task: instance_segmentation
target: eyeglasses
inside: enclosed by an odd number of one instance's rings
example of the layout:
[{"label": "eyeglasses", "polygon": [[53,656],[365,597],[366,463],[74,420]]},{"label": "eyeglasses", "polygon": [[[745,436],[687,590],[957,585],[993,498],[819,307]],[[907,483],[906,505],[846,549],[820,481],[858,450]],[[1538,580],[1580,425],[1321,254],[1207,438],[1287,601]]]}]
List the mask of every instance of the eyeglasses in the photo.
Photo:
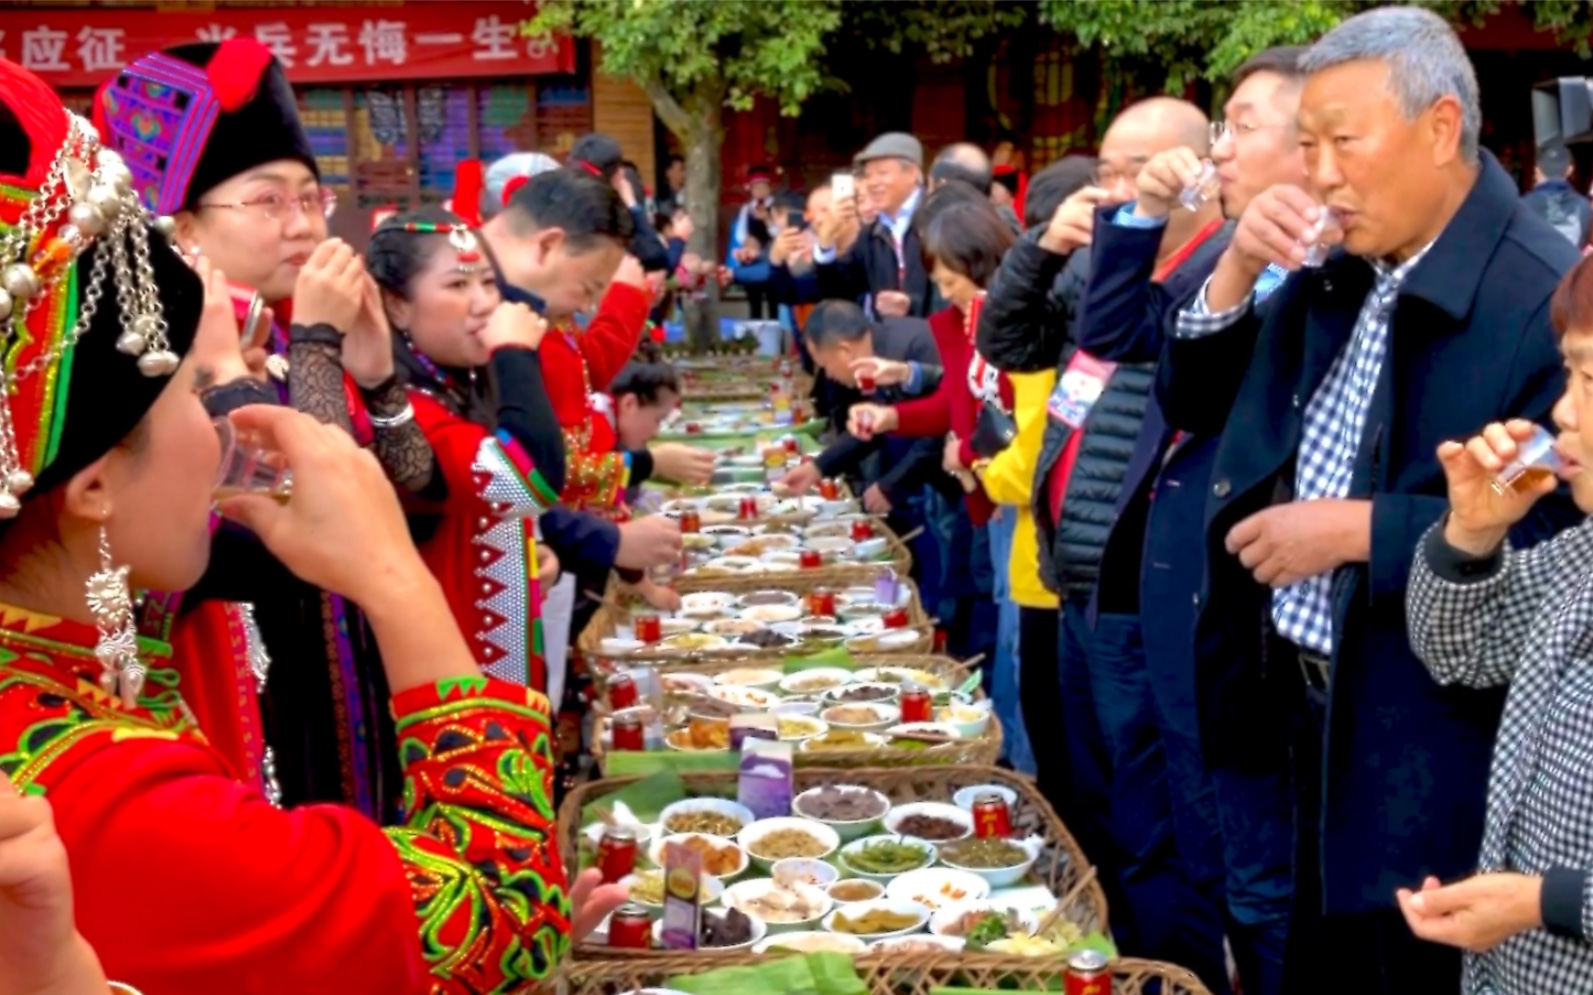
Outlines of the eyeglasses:
[{"label": "eyeglasses", "polygon": [[1109,165],[1099,165],[1092,174],[1091,184],[1102,189],[1112,190],[1121,183],[1134,184],[1144,164],[1137,162],[1132,162],[1127,170],[1121,170]]},{"label": "eyeglasses", "polygon": [[249,201],[224,203],[216,202],[201,202],[197,205],[202,208],[243,209],[255,211],[267,220],[281,220],[289,216],[289,212],[301,213],[307,217],[318,212],[325,220],[331,217],[337,207],[337,194],[328,188],[318,188],[293,198],[277,192],[269,192]]},{"label": "eyeglasses", "polygon": [[1250,122],[1234,123],[1218,120],[1209,124],[1209,136],[1210,148],[1214,149],[1225,140],[1231,140],[1236,143],[1249,136],[1265,129],[1287,128],[1292,125],[1282,123],[1260,124]]}]

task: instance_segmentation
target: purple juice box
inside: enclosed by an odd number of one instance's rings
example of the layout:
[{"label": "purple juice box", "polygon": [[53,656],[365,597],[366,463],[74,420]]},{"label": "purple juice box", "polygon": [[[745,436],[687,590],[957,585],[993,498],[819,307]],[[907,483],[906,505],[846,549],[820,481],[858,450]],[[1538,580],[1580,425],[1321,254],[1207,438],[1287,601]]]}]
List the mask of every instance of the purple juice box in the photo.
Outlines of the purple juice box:
[{"label": "purple juice box", "polygon": [[794,776],[793,744],[748,738],[743,745],[739,768],[738,801],[752,811],[757,820],[790,816],[794,789]]},{"label": "purple juice box", "polygon": [[665,894],[660,937],[664,946],[671,949],[695,950],[699,944],[701,908],[699,894],[701,887],[702,855],[684,846],[671,844],[666,847],[664,872]]}]

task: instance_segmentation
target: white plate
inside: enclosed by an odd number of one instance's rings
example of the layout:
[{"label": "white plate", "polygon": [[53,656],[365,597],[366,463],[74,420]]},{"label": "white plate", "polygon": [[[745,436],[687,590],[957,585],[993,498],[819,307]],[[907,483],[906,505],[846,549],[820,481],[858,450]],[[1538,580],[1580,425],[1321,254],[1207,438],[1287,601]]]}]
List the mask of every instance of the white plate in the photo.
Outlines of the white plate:
[{"label": "white plate", "polygon": [[[668,821],[673,815],[700,812],[709,812],[727,816],[738,821],[743,829],[756,821],[752,811],[739,803],[727,799],[711,798],[693,798],[675,802],[665,807],[659,814],[659,833],[669,833]],[[722,838],[728,840],[728,836]]]},{"label": "white plate", "polygon": [[775,882],[767,878],[754,878],[734,884],[724,892],[723,900],[727,907],[736,908],[751,916],[762,918],[771,933],[795,932],[807,930],[816,926],[830,910],[833,904],[823,889],[810,885],[797,883],[790,889],[817,910],[813,915],[785,922],[766,917],[747,907],[749,903],[775,889]]},{"label": "white plate", "polygon": [[681,600],[681,614],[697,615],[707,613],[721,613],[732,607],[736,602],[736,596],[723,592],[695,592],[684,595]]},{"label": "white plate", "polygon": [[[866,703],[849,703],[832,705],[821,711],[819,716],[833,728],[866,732],[880,732],[900,722],[900,709],[895,705],[883,702],[870,702]],[[834,717],[838,709],[868,709],[874,716],[874,720],[860,723],[840,720]]]},{"label": "white plate", "polygon": [[901,874],[887,886],[886,898],[915,902],[934,911],[957,902],[981,900],[989,895],[992,886],[984,879],[967,871],[944,868],[930,868]]},{"label": "white plate", "polygon": [[659,651],[672,654],[707,652],[721,649],[729,644],[728,640],[721,636],[702,633],[687,633],[665,639],[654,645]]},{"label": "white plate", "polygon": [[600,653],[605,656],[624,656],[634,653],[647,645],[639,640],[631,639],[624,639],[611,637],[600,640],[599,647]]},{"label": "white plate", "polygon": [[834,923],[836,916],[844,913],[850,919],[859,919],[874,909],[884,909],[900,915],[912,915],[916,920],[913,925],[897,930],[868,934],[839,934],[844,935],[856,935],[867,941],[873,941],[910,935],[924,929],[932,915],[931,910],[912,902],[905,902],[886,899],[876,899],[871,901],[848,904],[832,912],[824,918],[823,924],[826,931],[835,932]]},{"label": "white plate", "polygon": [[760,856],[757,851],[757,843],[774,832],[793,830],[800,831],[810,836],[824,848],[823,852],[808,855],[810,859],[825,859],[840,847],[840,839],[835,830],[823,824],[800,818],[780,817],[761,820],[744,828],[738,836],[738,841],[747,850],[754,863],[767,872],[775,861],[783,858],[771,856]]},{"label": "white plate", "polygon": [[840,934],[820,932],[782,934],[768,937],[753,947],[753,953],[809,953],[828,952],[844,954],[858,954],[868,949],[868,945],[860,939]]},{"label": "white plate", "polygon": [[852,680],[852,673],[849,669],[834,667],[820,667],[800,671],[786,675],[778,683],[779,690],[787,694],[820,694],[826,691],[844,686]]},{"label": "white plate", "polygon": [[941,840],[928,840],[936,844],[954,839],[962,839],[972,835],[974,827],[972,815],[967,811],[950,804],[935,802],[913,802],[897,806],[890,811],[883,820],[886,828],[893,833],[900,833],[900,823],[909,816],[919,815],[948,820],[956,823],[964,829],[960,835]]},{"label": "white plate", "polygon": [[719,673],[714,678],[714,683],[721,686],[767,689],[774,687],[783,679],[782,671],[765,668],[739,667]]},{"label": "white plate", "polygon": [[728,685],[716,685],[706,692],[709,697],[741,707],[767,710],[779,701],[778,696],[770,692],[757,688]]}]

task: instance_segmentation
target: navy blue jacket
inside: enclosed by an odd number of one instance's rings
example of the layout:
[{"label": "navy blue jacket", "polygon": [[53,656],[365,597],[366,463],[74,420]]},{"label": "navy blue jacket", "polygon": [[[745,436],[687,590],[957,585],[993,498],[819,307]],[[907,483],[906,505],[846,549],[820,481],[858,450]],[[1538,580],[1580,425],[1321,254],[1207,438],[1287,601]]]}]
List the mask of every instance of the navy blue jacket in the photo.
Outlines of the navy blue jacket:
[{"label": "navy blue jacket", "polygon": [[[1201,243],[1163,283],[1152,282],[1165,227],[1143,228],[1114,224],[1116,205],[1098,210],[1092,239],[1089,277],[1081,301],[1075,328],[1079,347],[1100,358],[1127,364],[1153,363],[1161,356],[1166,317],[1176,304],[1202,286],[1214,269],[1232,234],[1227,225]],[[1117,500],[1113,524],[1102,553],[1094,599],[1098,611],[1137,615],[1149,498],[1174,434],[1153,395],[1149,400]],[[1202,507],[1188,523],[1186,545],[1193,545],[1200,530]],[[1163,618],[1158,605],[1146,623]]]},{"label": "navy blue jacket", "polygon": [[[1451,222],[1402,286],[1394,309],[1389,343],[1354,470],[1351,495],[1372,503],[1371,559],[1339,570],[1333,588],[1335,649],[1324,751],[1319,867],[1326,913],[1347,913],[1392,907],[1394,890],[1433,875],[1450,880],[1474,869],[1482,827],[1489,762],[1504,692],[1437,686],[1408,646],[1404,595],[1419,538],[1447,509],[1445,480],[1434,451],[1442,440],[1467,438],[1490,421],[1526,416],[1546,424],[1565,380],[1549,321],[1549,299],[1560,277],[1578,258],[1570,244],[1520,201],[1513,182],[1485,151],[1478,180]],[[1159,397],[1171,424],[1198,434],[1222,430],[1206,510],[1209,586],[1198,629],[1202,652],[1215,645],[1237,655],[1236,669],[1250,675],[1249,688],[1262,687],[1269,671],[1281,687],[1285,669],[1298,687],[1297,660],[1265,660],[1271,596],[1223,546],[1225,536],[1242,518],[1291,497],[1304,408],[1349,337],[1374,277],[1368,262],[1339,252],[1319,270],[1296,274],[1269,299],[1264,317],[1249,313],[1234,326],[1202,339],[1168,339],[1159,373]],[[1201,689],[1222,694],[1204,714],[1204,748],[1241,748],[1227,734],[1281,713],[1283,703],[1229,689]],[[1544,500],[1512,534],[1518,546],[1531,545],[1579,518],[1564,493]]]}]

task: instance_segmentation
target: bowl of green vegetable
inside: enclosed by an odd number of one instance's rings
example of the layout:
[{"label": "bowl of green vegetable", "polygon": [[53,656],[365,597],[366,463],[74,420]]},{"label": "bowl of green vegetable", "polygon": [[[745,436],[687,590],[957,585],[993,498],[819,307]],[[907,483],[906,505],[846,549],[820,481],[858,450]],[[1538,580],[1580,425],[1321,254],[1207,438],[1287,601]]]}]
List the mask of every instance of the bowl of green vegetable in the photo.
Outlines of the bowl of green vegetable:
[{"label": "bowl of green vegetable", "polygon": [[971,873],[985,880],[993,889],[1014,886],[1026,876],[1040,855],[1038,841],[1026,842],[994,838],[966,838],[941,844],[938,849],[939,862],[946,867]]},{"label": "bowl of green vegetable", "polygon": [[937,853],[934,845],[917,838],[888,834],[865,837],[848,844],[842,848],[839,855],[843,870],[860,878],[886,884],[900,874],[930,866],[935,861]]}]

